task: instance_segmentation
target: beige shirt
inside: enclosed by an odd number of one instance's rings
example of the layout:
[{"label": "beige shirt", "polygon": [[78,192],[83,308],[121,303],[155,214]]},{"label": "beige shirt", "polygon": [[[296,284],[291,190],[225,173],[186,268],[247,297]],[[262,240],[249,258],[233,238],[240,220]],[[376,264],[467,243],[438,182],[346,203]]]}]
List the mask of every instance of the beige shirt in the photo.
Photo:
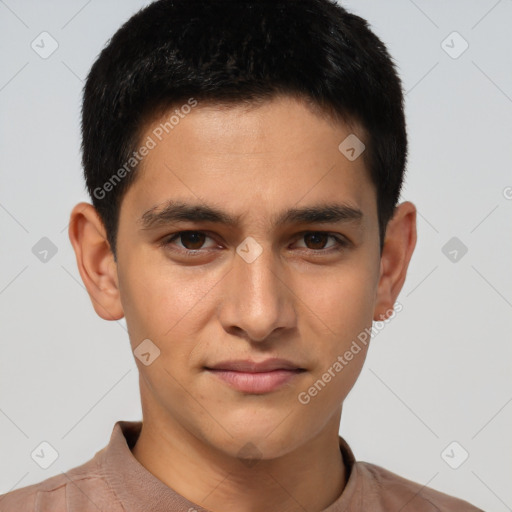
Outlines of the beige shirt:
[{"label": "beige shirt", "polygon": [[[118,421],[114,426],[110,442],[90,460],[82,465],[38,483],[15,490],[0,496],[0,512],[207,512],[205,509],[189,501],[159,480],[141,465],[131,452],[140,432],[142,422]],[[468,503],[405,479],[378,466],[363,462],[356,462],[350,448],[340,436],[340,449],[347,467],[348,479],[345,489],[336,501],[322,512],[446,512],[483,512]]]}]

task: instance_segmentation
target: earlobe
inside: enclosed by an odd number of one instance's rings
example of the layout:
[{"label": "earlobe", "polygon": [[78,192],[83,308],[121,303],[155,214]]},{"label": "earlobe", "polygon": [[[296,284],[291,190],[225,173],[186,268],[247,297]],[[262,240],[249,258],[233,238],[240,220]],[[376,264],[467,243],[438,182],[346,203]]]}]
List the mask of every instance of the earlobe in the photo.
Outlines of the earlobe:
[{"label": "earlobe", "polygon": [[391,315],[393,307],[405,281],[407,270],[417,241],[416,220],[416,207],[412,203],[407,201],[397,206],[393,217],[388,224],[381,259],[381,271],[373,320],[382,321]]},{"label": "earlobe", "polygon": [[95,310],[100,317],[106,320],[118,320],[124,316],[120,298],[116,263],[108,242],[104,226],[94,207],[90,204],[84,202],[76,205],[71,212],[68,234],[76,256],[77,265],[83,282],[88,292]]}]

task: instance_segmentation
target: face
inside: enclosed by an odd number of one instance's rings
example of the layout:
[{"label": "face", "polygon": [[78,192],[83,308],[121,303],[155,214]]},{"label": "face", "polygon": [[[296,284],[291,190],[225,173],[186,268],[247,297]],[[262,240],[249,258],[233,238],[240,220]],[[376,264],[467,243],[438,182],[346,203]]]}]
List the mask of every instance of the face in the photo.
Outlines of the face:
[{"label": "face", "polygon": [[[362,140],[364,135],[344,125],[327,121],[293,98],[280,97],[247,111],[241,106],[224,109],[199,104],[160,141],[158,128],[169,116],[155,121],[141,138],[151,137],[156,143],[144,159],[138,176],[121,203],[117,250],[117,274],[120,297],[133,351],[145,340],[150,353],[144,365],[137,357],[145,421],[162,422],[233,457],[249,442],[257,446],[263,458],[281,456],[333,425],[337,432],[342,403],[358,377],[366,355],[366,346],[360,343],[357,353],[353,343],[375,318],[381,268],[375,188],[369,178],[362,156],[351,161],[337,147],[353,132]],[[249,364],[265,363],[257,369]],[[235,366],[243,360],[248,366]]]}]

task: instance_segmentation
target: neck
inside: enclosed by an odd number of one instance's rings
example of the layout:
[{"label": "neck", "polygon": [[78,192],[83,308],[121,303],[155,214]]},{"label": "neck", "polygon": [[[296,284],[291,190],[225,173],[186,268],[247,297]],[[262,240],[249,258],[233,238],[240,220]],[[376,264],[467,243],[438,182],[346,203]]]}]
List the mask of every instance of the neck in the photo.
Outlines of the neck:
[{"label": "neck", "polygon": [[177,423],[149,421],[145,418],[140,435],[131,452],[146,469],[169,487],[190,501],[212,511],[233,512],[255,512],[263,510],[279,510],[283,512],[321,512],[339,498],[345,486],[347,473],[340,449],[338,435],[340,413],[334,416],[321,432],[285,455],[274,459],[254,460],[245,464],[238,458],[228,456],[202,440],[187,433]]}]

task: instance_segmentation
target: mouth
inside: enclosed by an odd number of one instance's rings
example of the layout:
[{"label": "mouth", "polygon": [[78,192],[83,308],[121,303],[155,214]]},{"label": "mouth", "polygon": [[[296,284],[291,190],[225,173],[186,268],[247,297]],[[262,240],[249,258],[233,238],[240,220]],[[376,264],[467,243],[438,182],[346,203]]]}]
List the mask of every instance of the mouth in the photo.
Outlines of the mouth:
[{"label": "mouth", "polygon": [[246,360],[226,361],[204,369],[217,378],[229,386],[241,392],[252,394],[262,394],[271,392],[276,390],[295,379],[307,370],[289,361],[281,359],[268,359],[261,362],[257,362]]}]

